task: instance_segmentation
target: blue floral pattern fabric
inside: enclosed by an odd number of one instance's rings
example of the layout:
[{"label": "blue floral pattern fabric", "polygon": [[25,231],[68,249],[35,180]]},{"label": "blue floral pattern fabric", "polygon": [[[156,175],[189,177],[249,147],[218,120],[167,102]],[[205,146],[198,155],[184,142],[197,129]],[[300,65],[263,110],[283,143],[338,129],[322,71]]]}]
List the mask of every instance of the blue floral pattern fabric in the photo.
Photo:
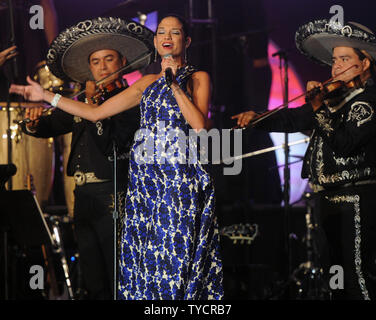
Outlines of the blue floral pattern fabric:
[{"label": "blue floral pattern fabric", "polygon": [[[219,249],[219,235],[217,221],[214,213],[215,199],[213,183],[207,168],[199,162],[195,161],[190,162],[188,157],[197,145],[188,138],[191,128],[183,116],[171,90],[167,85],[164,77],[160,77],[145,90],[140,104],[141,112],[141,130],[135,135],[135,142],[131,151],[129,178],[123,232],[121,238],[118,298],[133,300],[162,300],[166,299],[181,300],[223,299],[222,266]],[[187,81],[195,70],[189,65],[178,70],[176,80],[186,93]]]}]

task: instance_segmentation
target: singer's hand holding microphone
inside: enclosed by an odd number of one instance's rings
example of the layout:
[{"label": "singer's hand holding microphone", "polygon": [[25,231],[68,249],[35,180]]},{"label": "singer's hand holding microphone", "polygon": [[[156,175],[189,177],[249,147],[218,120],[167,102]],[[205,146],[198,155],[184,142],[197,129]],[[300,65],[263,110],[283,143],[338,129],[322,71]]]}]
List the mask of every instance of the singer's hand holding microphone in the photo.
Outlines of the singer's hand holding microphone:
[{"label": "singer's hand holding microphone", "polygon": [[175,61],[173,59],[171,54],[166,54],[168,55],[164,55],[162,61],[161,65],[162,67],[162,74],[166,75],[165,76],[166,82],[169,87],[171,87],[172,83],[175,82],[175,77],[178,67],[178,63]]}]

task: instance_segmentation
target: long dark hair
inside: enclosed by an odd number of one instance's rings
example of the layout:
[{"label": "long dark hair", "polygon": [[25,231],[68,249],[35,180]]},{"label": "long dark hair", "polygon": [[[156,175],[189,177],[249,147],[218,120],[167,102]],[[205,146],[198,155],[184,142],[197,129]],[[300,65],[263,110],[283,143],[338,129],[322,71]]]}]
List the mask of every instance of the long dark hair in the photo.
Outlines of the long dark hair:
[{"label": "long dark hair", "polygon": [[353,48],[354,51],[362,62],[365,58],[369,59],[370,63],[370,65],[369,69],[371,74],[371,78],[375,80],[376,78],[376,66],[375,61],[368,53],[366,54],[361,50],[357,48]]}]

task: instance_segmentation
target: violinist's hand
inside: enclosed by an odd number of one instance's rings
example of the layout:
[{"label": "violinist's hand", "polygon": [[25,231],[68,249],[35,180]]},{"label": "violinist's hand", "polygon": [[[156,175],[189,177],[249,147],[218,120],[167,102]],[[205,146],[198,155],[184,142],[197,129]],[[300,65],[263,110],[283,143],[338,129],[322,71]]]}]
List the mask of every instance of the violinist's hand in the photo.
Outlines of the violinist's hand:
[{"label": "violinist's hand", "polygon": [[32,108],[26,108],[25,114],[24,117],[29,119],[33,121],[26,123],[27,130],[28,129],[32,131],[38,124],[39,120],[38,120],[41,116],[43,112],[44,108],[42,107],[36,107]]},{"label": "violinist's hand", "polygon": [[16,46],[12,46],[0,52],[0,67],[8,60],[9,60],[18,54],[18,52],[16,50],[17,47]]},{"label": "violinist's hand", "polygon": [[231,119],[237,119],[237,125],[240,127],[244,127],[248,125],[251,120],[255,118],[258,114],[256,112],[252,111],[247,111],[249,112],[245,112],[232,116]]},{"label": "violinist's hand", "polygon": [[317,110],[322,106],[323,102],[323,95],[322,93],[323,87],[322,83],[315,81],[308,81],[307,84],[307,88],[306,86],[307,91],[313,90],[314,88],[319,87],[321,90],[321,92],[313,97],[310,101],[311,104],[314,112],[315,111]]},{"label": "violinist's hand", "polygon": [[87,81],[86,84],[85,94],[88,102],[90,104],[94,104],[91,99],[96,93],[96,86],[95,81]]},{"label": "violinist's hand", "polygon": [[28,75],[27,78],[27,82],[30,84],[26,86],[12,84],[9,90],[10,93],[14,93],[23,96],[25,100],[34,101],[43,101],[44,99],[44,90],[39,84],[39,83],[32,81],[30,77]]}]

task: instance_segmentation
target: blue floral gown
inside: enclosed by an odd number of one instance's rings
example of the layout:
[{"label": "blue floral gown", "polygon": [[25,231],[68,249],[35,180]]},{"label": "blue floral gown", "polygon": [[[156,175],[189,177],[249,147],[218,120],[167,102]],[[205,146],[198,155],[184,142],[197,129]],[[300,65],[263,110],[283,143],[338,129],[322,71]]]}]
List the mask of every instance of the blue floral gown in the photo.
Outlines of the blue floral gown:
[{"label": "blue floral gown", "polygon": [[[140,104],[141,112],[141,130],[135,135],[135,142],[131,151],[129,178],[124,223],[120,244],[118,299],[144,300],[183,299],[207,300],[223,298],[222,275],[222,264],[219,251],[219,235],[217,221],[214,212],[215,200],[213,182],[205,166],[195,161],[191,165],[188,158],[190,150],[198,147],[191,143],[179,144],[179,135],[188,137],[190,127],[183,116],[170,88],[166,85],[165,78],[161,77],[145,90]],[[178,69],[176,80],[186,93],[187,81],[195,70],[189,66]],[[168,161],[174,158],[183,160],[186,155],[186,161]]]}]

